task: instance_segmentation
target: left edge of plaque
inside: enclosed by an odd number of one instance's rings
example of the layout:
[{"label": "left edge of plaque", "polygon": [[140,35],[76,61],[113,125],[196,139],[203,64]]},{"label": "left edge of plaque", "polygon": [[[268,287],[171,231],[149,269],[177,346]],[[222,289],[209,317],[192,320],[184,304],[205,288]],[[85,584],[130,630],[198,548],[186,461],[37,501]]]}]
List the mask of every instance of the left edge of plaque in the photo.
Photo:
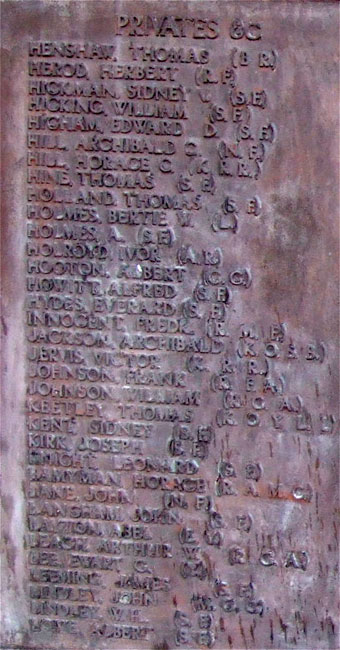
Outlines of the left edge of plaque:
[{"label": "left edge of plaque", "polygon": [[2,180],[1,203],[1,382],[2,389],[1,425],[1,484],[2,500],[1,525],[1,647],[11,650],[25,643],[28,616],[26,595],[25,541],[25,462],[26,450],[24,429],[25,373],[24,334],[24,294],[25,190],[26,161],[25,154],[26,133],[25,124],[26,98],[26,40],[17,37],[17,21],[22,24],[24,11],[22,3],[3,0],[1,7],[1,119],[2,128],[1,149],[1,174]]}]

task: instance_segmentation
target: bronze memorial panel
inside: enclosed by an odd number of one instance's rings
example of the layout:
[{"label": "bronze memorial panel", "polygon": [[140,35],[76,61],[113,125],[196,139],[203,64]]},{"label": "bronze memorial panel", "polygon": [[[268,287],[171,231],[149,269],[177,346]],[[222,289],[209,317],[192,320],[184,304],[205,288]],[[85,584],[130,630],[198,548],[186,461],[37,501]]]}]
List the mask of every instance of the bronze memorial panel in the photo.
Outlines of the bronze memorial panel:
[{"label": "bronze memorial panel", "polygon": [[338,165],[338,41],[339,7],[338,2],[79,0],[6,0],[2,3],[3,407],[2,469],[3,514],[2,649],[11,650],[329,649],[338,649],[337,393]]}]

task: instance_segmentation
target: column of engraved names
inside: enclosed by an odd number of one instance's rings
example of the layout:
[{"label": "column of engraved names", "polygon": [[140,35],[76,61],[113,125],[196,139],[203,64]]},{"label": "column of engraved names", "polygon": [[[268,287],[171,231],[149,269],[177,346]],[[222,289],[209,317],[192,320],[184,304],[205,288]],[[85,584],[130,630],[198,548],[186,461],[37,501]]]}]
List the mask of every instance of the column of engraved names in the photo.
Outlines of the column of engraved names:
[{"label": "column of engraved names", "polygon": [[[31,582],[32,630],[79,632],[79,621],[98,619],[98,596],[105,588],[104,571],[116,572],[118,567],[134,565],[130,557],[136,557],[137,578],[128,571],[117,583],[118,589],[109,597],[112,603],[135,605],[123,617],[124,622],[138,624],[112,627],[112,636],[144,639],[149,631],[146,623],[138,625],[141,615],[136,605],[150,606],[158,602],[156,591],[167,591],[168,579],[150,578],[146,558],[171,558],[171,543],[152,543],[153,535],[144,522],[175,523],[176,517],[162,514],[163,508],[141,511],[132,507],[127,522],[121,506],[132,505],[131,487],[139,477],[130,470],[171,469],[165,460],[145,455],[144,442],[154,434],[153,419],[172,421],[186,417],[179,409],[141,405],[130,415],[133,388],[141,383],[183,389],[183,372],[162,372],[161,360],[153,353],[128,354],[123,336],[125,315],[132,329],[135,315],[166,317],[175,314],[176,284],[184,281],[181,267],[162,267],[158,245],[169,246],[173,238],[164,213],[151,205],[165,206],[164,197],[147,197],[148,209],[126,210],[131,199],[143,202],[142,195],[122,193],[124,189],[141,190],[154,187],[151,165],[168,174],[175,149],[173,141],[112,137],[107,134],[117,130],[116,120],[109,122],[110,111],[125,111],[115,99],[121,96],[110,77],[121,79],[121,68],[97,62],[112,61],[114,47],[44,42],[29,46],[29,134],[27,280],[28,297],[29,381],[28,387],[29,511]],[[175,107],[155,106],[156,118],[169,117],[152,126],[156,135],[180,135],[184,113],[175,100],[183,98],[184,88],[166,86],[162,92],[148,85],[146,92],[175,103]],[[152,398],[141,395],[137,401],[186,405],[191,398],[170,390]],[[174,70],[160,66],[153,74],[151,67],[144,75],[173,81]],[[114,620],[123,620],[113,605],[107,610]],[[174,319],[167,327],[180,328]],[[155,345],[150,336],[149,350]]]},{"label": "column of engraved names", "polygon": [[[216,304],[211,313],[209,308],[204,325],[204,337],[193,339],[182,335],[195,334],[188,324],[188,317],[177,320],[168,317],[176,315],[177,306],[173,306],[172,300],[177,294],[176,285],[182,283],[188,262],[202,266],[213,266],[221,264],[219,249],[196,251],[181,248],[176,255],[180,261],[186,255],[184,264],[165,268],[160,265],[159,245],[168,246],[172,244],[173,236],[164,215],[149,209],[143,214],[142,207],[189,208],[199,209],[201,205],[198,192],[190,201],[181,198],[181,193],[193,190],[189,182],[178,177],[178,194],[168,196],[144,194],[140,192],[124,192],[126,208],[132,206],[135,210],[128,211],[108,210],[105,215],[108,223],[129,223],[148,226],[137,233],[143,246],[120,244],[124,237],[116,226],[105,232],[105,241],[112,241],[110,249],[98,239],[98,227],[92,224],[100,223],[100,216],[92,204],[116,205],[118,197],[110,190],[101,190],[99,199],[92,187],[111,188],[120,183],[125,187],[141,190],[152,189],[153,179],[147,174],[131,175],[124,177],[113,174],[111,170],[137,171],[150,172],[150,164],[147,155],[140,159],[133,157],[126,163],[123,156],[115,159],[106,155],[111,146],[116,155],[115,143],[111,144],[106,135],[107,123],[103,120],[104,106],[102,95],[117,98],[120,91],[95,86],[88,82],[89,70],[84,63],[71,64],[67,62],[64,66],[59,63],[59,56],[69,56],[70,50],[63,45],[46,43],[31,47],[30,55],[39,54],[43,57],[53,57],[53,63],[43,58],[36,63],[33,58],[30,63],[30,76],[38,79],[30,82],[30,111],[34,112],[29,126],[44,132],[30,135],[30,145],[39,150],[30,155],[29,164],[35,168],[29,170],[29,184],[35,184],[29,196],[30,201],[37,201],[39,207],[30,208],[30,216],[40,219],[29,230],[29,239],[36,240],[28,245],[28,256],[34,260],[28,260],[28,272],[34,275],[34,285],[30,282],[30,290],[34,295],[28,306],[36,308],[28,316],[30,326],[43,326],[45,331],[33,330],[32,336],[34,341],[53,343],[58,347],[36,348],[30,352],[33,362],[37,353],[38,365],[31,364],[29,376],[38,380],[29,384],[29,394],[53,399],[45,399],[42,405],[35,402],[31,406],[35,413],[41,408],[44,415],[42,419],[35,417],[29,421],[34,432],[30,437],[30,459],[35,466],[43,466],[43,473],[34,472],[33,478],[40,481],[51,480],[52,487],[34,484],[31,493],[33,498],[42,497],[39,501],[30,501],[30,525],[40,532],[32,538],[32,543],[54,551],[33,551],[30,557],[32,564],[57,567],[70,565],[71,569],[90,567],[112,569],[117,559],[105,556],[102,560],[86,554],[94,551],[94,545],[88,536],[92,518],[121,519],[121,512],[116,508],[95,509],[83,505],[83,500],[129,502],[129,495],[119,490],[118,497],[110,491],[102,490],[75,494],[70,485],[66,486],[66,490],[58,490],[55,485],[56,481],[88,483],[94,481],[121,485],[121,478],[103,477],[103,459],[100,464],[101,474],[96,473],[98,469],[93,452],[103,451],[119,453],[118,447],[111,439],[85,436],[81,433],[108,433],[112,435],[113,423],[109,420],[91,419],[88,431],[81,426],[80,416],[98,415],[98,401],[109,399],[118,402],[116,387],[114,393],[108,393],[108,382],[118,383],[108,366],[119,367],[127,365],[127,376],[124,380],[124,389],[119,406],[124,423],[123,432],[130,426],[139,428],[135,436],[141,436],[139,424],[127,421],[132,408],[128,402],[141,402],[133,411],[133,417],[139,421],[175,421],[174,434],[169,446],[171,455],[176,458],[183,456],[183,443],[175,437],[192,439],[186,425],[177,427],[182,421],[190,423],[193,419],[193,409],[182,410],[160,406],[144,406],[145,402],[170,403],[199,406],[201,394],[197,391],[187,391],[182,395],[180,389],[184,387],[185,372],[160,373],[160,357],[144,353],[145,348],[175,352],[196,351],[203,353],[219,353],[222,347],[218,336],[225,336],[225,328],[221,321],[224,310],[223,303],[228,300],[228,289],[219,285],[216,290]],[[97,611],[93,606],[83,605],[71,608],[63,600],[93,599],[93,589],[78,593],[48,587],[42,592],[31,587],[38,601],[33,601],[32,608],[34,613],[55,616],[49,621],[45,619],[35,625],[49,628],[76,631],[76,626],[69,619],[96,617]],[[134,336],[133,340],[123,335],[119,343],[119,349],[141,349],[144,354],[137,356],[117,355],[111,352],[102,354],[97,351],[97,347],[114,347],[106,333],[104,338],[96,334],[107,330],[107,317],[100,314],[113,311],[114,307],[119,313],[113,317],[112,328],[124,329],[124,312],[142,314],[135,326],[148,332],[179,333],[183,336]],[[175,106],[151,104],[151,114],[171,118],[160,123],[149,121],[149,131],[162,135],[164,131],[173,136],[180,136],[183,131],[179,120],[188,118],[181,102],[186,99],[184,90],[182,86],[163,87],[157,98],[175,101]],[[134,465],[131,458],[124,456],[123,463],[111,457],[109,466],[126,472],[134,467],[139,470],[158,469],[163,472],[167,470],[186,475],[198,472],[198,461],[178,459],[173,467],[161,458],[151,463],[149,456]],[[58,575],[58,569],[41,574],[40,568],[33,575],[47,582],[102,582],[98,573],[81,575],[80,571]],[[197,439],[188,446],[194,457],[198,458],[205,455],[205,449],[212,435],[211,425],[198,427],[196,433]],[[127,111],[138,116],[150,115],[150,105],[114,101],[113,105],[114,113],[119,115]],[[154,490],[160,486],[169,490],[166,477],[146,475],[142,478],[134,473],[133,479],[135,487],[144,487]],[[66,139],[72,146],[59,144],[60,132],[76,133],[88,130],[105,134],[103,140],[91,136],[90,144],[75,137]],[[171,169],[170,155],[176,151],[173,142],[169,141],[154,148],[156,155],[168,154],[161,161],[160,169],[167,174]],[[176,514],[168,515],[160,507],[151,514],[144,508],[142,514],[136,513],[137,521],[142,516],[145,520],[177,523]],[[190,560],[181,564],[182,572],[186,578],[189,571],[204,578],[206,571],[204,563]],[[151,85],[142,88],[131,84],[127,89],[127,96],[147,98],[158,94]],[[119,264],[117,277],[124,280],[111,282],[103,288],[103,277],[115,275],[111,266],[108,271],[107,262],[114,261],[114,251],[118,251],[118,260],[126,263]],[[203,163],[193,174],[204,173],[208,177],[198,184],[202,192],[213,193],[214,182],[212,173],[208,174]],[[131,148],[150,153],[150,146],[143,142],[125,140],[116,144],[118,151]],[[205,491],[204,480],[190,480],[186,483],[175,483],[175,489]],[[173,82],[177,71],[170,66],[157,66],[155,75]],[[140,292],[147,300],[139,303],[102,298],[103,293],[114,297],[123,295],[134,296]],[[82,54],[87,60],[96,57],[109,59],[113,48],[107,52],[90,47]],[[178,390],[165,392],[160,390],[151,392],[143,389],[137,391],[132,387],[146,384],[173,386]],[[185,62],[198,64],[207,61],[208,51],[197,53],[190,51]],[[119,556],[120,548],[117,543],[101,542],[95,548]],[[99,77],[109,78],[122,75],[110,64],[102,64]],[[61,548],[57,535],[50,541],[50,533],[75,531],[76,536],[63,542],[65,549]],[[70,154],[68,163],[49,150],[60,149],[81,152],[74,155]],[[167,496],[166,503],[187,507],[186,499],[175,493],[173,497]],[[140,48],[139,55],[144,61],[159,56],[157,48],[149,52],[147,48]],[[110,129],[114,132],[125,132],[127,122],[115,118]],[[232,212],[232,222],[235,217],[233,200],[225,198],[226,212]],[[184,145],[188,157],[195,153],[195,144],[189,141]],[[107,534],[107,540],[112,537],[112,529],[108,530],[102,525],[97,531],[97,535]],[[149,539],[151,535],[138,527],[131,534]],[[177,213],[180,223],[186,224],[188,217],[185,209]],[[189,305],[190,314],[197,319],[197,302]],[[53,467],[72,467],[71,472],[57,473]],[[71,418],[45,417],[51,408],[51,416],[70,414]],[[123,440],[123,451],[132,453],[131,445]],[[210,136],[211,125],[212,119],[204,127],[204,133]],[[56,552],[62,550],[82,551],[83,555]],[[83,48],[75,47],[71,54],[78,58]],[[124,529],[122,534],[119,525],[115,530],[117,535],[123,534],[126,538],[130,533]],[[155,236],[150,229],[150,225],[162,226]],[[94,356],[84,353],[84,348],[96,348]],[[64,350],[65,342],[78,347],[74,350]],[[46,131],[59,132],[57,136],[45,136]],[[91,402],[71,402],[70,398],[82,400],[90,399]],[[243,163],[238,174],[247,176]],[[66,82],[56,82],[54,76],[66,78]],[[167,298],[167,302],[157,300],[150,302],[150,298]],[[140,443],[134,446],[135,453],[141,452]],[[167,546],[161,553],[166,556],[170,554]],[[140,263],[129,267],[126,260]],[[202,77],[206,74],[209,82],[209,72],[202,69]],[[131,47],[134,60],[139,54]],[[96,151],[91,157],[82,152]],[[103,407],[100,411],[100,418],[106,415]],[[74,185],[79,185],[79,193],[75,194]],[[58,503],[46,500],[59,497]],[[65,382],[57,387],[55,379]],[[184,540],[189,534],[184,527]],[[69,82],[69,77],[77,80],[73,84]],[[104,370],[98,370],[97,364],[104,366]],[[136,582],[133,575],[130,579],[131,584]],[[60,331],[48,330],[58,326]],[[46,464],[53,472],[45,471]],[[65,621],[57,621],[63,614]],[[156,318],[145,318],[145,316],[156,315]],[[147,425],[149,436],[152,425]],[[76,327],[81,328],[80,333],[74,331]],[[88,450],[93,454],[80,454]],[[137,79],[141,76],[137,67]],[[52,210],[56,206],[58,215]],[[102,174],[102,168],[109,170]],[[236,270],[235,279],[240,274]],[[45,433],[39,436],[40,429]],[[85,384],[76,383],[77,379]],[[135,120],[134,128],[139,123]],[[51,190],[51,185],[58,188]],[[220,115],[216,109],[217,119]],[[185,304],[185,315],[188,308]],[[47,448],[47,452],[39,450]],[[74,517],[76,525],[71,521]],[[169,120],[176,119],[176,123]]]},{"label": "column of engraved names", "polygon": [[[36,42],[29,46],[27,287],[28,386],[27,390],[29,547],[32,630],[88,634],[101,638],[149,642],[154,633],[173,624],[172,637],[178,645],[227,645],[224,618],[232,624],[238,615],[253,631],[271,605],[265,599],[267,571],[277,580],[277,571],[308,573],[310,561],[307,546],[300,537],[275,545],[273,529],[264,530],[259,548],[257,533],[258,499],[266,499],[269,507],[286,494],[297,504],[314,502],[312,480],[297,481],[295,473],[280,482],[271,459],[277,445],[294,430],[302,446],[313,431],[319,435],[333,433],[334,417],[320,410],[312,413],[310,395],[295,395],[292,375],[322,366],[326,349],[320,341],[296,340],[288,325],[269,313],[267,327],[251,318],[253,285],[258,281],[253,241],[265,235],[268,204],[260,179],[269,169],[279,130],[273,120],[275,97],[271,86],[279,60],[275,47],[265,39],[265,25],[231,18],[220,35],[218,22],[202,18],[183,25],[179,17],[117,16],[116,37],[104,44]],[[213,42],[222,35],[226,42],[224,56],[218,59]],[[184,589],[191,593],[177,606],[176,595]],[[170,604],[160,618],[157,605]]]},{"label": "column of engraved names", "polygon": [[[114,48],[110,45],[56,43],[44,42],[29,45],[28,199],[27,281],[28,369],[28,396],[29,498],[30,594],[33,631],[78,633],[82,622],[98,619],[107,572],[116,572],[125,555],[132,553],[142,533],[125,522],[122,506],[132,501],[121,479],[112,466],[112,455],[124,453],[141,454],[145,432],[142,426],[110,421],[110,413],[101,428],[107,402],[113,400],[119,379],[116,372],[126,361],[112,351],[116,316],[98,306],[104,278],[109,278],[114,260],[114,239],[103,225],[108,208],[117,202],[111,189],[94,189],[77,174],[85,167],[77,150],[81,134],[105,133],[104,111],[108,101],[117,95],[113,83],[104,84],[99,81],[97,62],[111,59]],[[127,635],[145,634],[147,630],[138,626],[127,628]],[[91,161],[92,168],[105,164],[100,155]],[[138,611],[134,608],[128,623],[138,622]],[[115,174],[109,173],[108,188],[116,181]],[[114,168],[118,173],[124,165],[121,159]],[[110,550],[105,545],[105,540],[112,540]]]}]

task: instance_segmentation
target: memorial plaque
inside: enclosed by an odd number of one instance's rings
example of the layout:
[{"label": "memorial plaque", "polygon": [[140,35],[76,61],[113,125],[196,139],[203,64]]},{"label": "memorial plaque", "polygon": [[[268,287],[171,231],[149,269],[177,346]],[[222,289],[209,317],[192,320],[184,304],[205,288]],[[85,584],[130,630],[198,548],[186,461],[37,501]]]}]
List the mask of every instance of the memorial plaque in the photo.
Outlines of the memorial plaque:
[{"label": "memorial plaque", "polygon": [[18,1],[2,2],[3,234],[3,513],[2,649],[31,650],[318,649],[337,648],[338,526],[337,293],[338,265],[338,2],[126,1]]}]

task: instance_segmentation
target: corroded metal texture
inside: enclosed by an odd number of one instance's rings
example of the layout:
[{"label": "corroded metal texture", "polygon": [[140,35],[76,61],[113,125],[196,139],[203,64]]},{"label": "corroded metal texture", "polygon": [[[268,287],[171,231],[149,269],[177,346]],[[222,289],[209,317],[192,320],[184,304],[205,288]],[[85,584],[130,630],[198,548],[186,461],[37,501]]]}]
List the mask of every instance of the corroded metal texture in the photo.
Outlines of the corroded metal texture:
[{"label": "corroded metal texture", "polygon": [[338,199],[337,98],[338,4],[334,2],[194,2],[34,1],[2,2],[3,94],[3,425],[3,513],[2,648],[24,650],[133,650],[282,648],[317,649],[337,648],[337,361]]}]

